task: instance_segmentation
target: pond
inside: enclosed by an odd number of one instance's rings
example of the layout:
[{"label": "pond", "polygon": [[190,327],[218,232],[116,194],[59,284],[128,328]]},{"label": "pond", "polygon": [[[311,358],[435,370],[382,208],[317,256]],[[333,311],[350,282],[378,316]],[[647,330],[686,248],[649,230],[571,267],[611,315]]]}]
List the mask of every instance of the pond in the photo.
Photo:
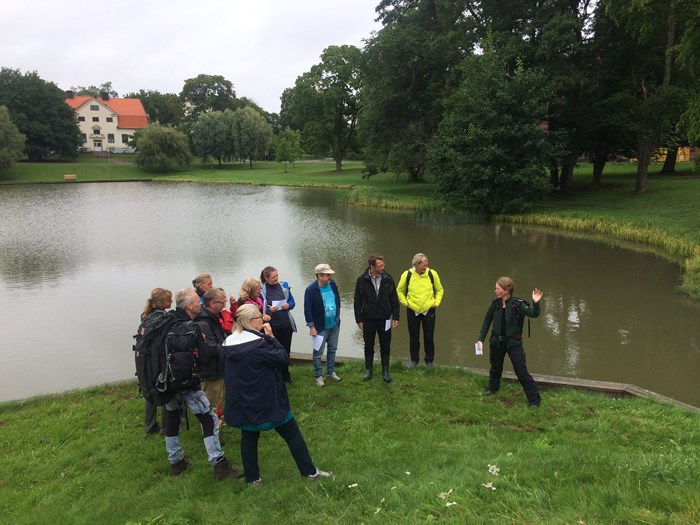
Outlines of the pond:
[{"label": "pond", "polygon": [[[501,224],[449,224],[417,218],[410,213],[337,205],[332,191],[216,184],[122,183],[0,186],[0,284],[3,288],[0,305],[5,318],[0,375],[0,402],[133,377],[132,336],[151,288],[164,287],[175,291],[188,285],[198,272],[212,272],[215,285],[237,295],[243,279],[272,264],[290,284],[298,304],[294,316],[303,329],[294,338],[292,351],[310,353],[310,342],[304,325],[303,296],[316,264],[327,261],[335,271],[343,305],[339,355],[362,357],[361,335],[354,322],[352,303],[355,280],[366,267],[369,253],[383,253],[387,270],[397,281],[417,251],[426,253],[447,290],[438,314],[436,333],[436,364],[488,368],[488,356],[476,356],[472,348],[499,275],[511,275],[516,282],[517,294],[528,299],[534,286],[543,290],[542,316],[531,321],[531,337],[525,339],[529,370],[536,373],[631,383],[700,407],[700,305],[677,291],[681,266],[657,254],[556,233]],[[403,320],[393,335],[392,358],[408,359],[408,338]],[[294,370],[295,380],[312,380],[312,372],[300,366]]]}]

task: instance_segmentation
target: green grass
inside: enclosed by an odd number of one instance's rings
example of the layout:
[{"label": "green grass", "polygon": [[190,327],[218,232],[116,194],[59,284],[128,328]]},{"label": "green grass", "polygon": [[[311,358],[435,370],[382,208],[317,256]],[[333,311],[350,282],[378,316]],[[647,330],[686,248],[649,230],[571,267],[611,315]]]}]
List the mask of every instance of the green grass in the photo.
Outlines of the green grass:
[{"label": "green grass", "polygon": [[[350,363],[338,369],[344,381],[316,389],[309,367],[294,366],[289,398],[316,465],[335,472],[335,478],[311,484],[301,480],[284,442],[273,432],[263,433],[260,443],[261,487],[248,488],[241,479],[213,482],[195,417],[181,438],[192,467],[179,478],[169,477],[163,438],[145,435],[142,429],[143,404],[133,384],[115,385],[0,405],[0,514],[4,523],[106,524],[143,523],[173,524],[264,523],[314,524],[339,523],[423,523],[436,521],[460,524],[695,524],[700,522],[700,415],[641,399],[618,399],[566,389],[544,391],[542,409],[530,411],[518,383],[507,383],[496,397],[483,398],[485,379],[457,369],[409,370],[396,361],[392,366],[393,384],[386,386],[378,379],[362,382],[362,363]],[[223,428],[224,449],[234,466],[240,466],[238,429]],[[489,464],[498,467],[497,475],[489,472]]]},{"label": "green grass", "polygon": [[[587,234],[595,234],[660,250],[683,265],[684,271],[681,289],[695,298],[700,298],[700,205],[700,176],[694,163],[677,164],[678,174],[673,176],[657,175],[661,165],[651,165],[647,194],[634,193],[636,165],[632,164],[609,164],[605,169],[602,189],[594,190],[591,186],[591,164],[582,164],[576,169],[570,193],[565,195],[553,194],[530,213],[495,217],[500,220]],[[367,179],[362,178],[363,163],[355,161],[345,162],[342,173],[336,173],[332,161],[297,162],[295,167],[288,165],[286,173],[283,165],[273,162],[256,162],[251,170],[247,163],[227,164],[221,166],[195,164],[189,168],[165,175],[152,175],[139,171],[133,163],[133,155],[116,155],[113,163],[85,154],[75,163],[21,163],[11,169],[0,171],[0,183],[35,182],[63,182],[64,173],[76,174],[78,181],[148,180],[163,181],[210,182],[326,188],[335,190],[338,200],[347,204],[409,210],[425,217],[439,216],[441,220],[470,220],[447,208],[434,196],[434,185],[430,183],[411,183],[405,177],[383,174]]]}]

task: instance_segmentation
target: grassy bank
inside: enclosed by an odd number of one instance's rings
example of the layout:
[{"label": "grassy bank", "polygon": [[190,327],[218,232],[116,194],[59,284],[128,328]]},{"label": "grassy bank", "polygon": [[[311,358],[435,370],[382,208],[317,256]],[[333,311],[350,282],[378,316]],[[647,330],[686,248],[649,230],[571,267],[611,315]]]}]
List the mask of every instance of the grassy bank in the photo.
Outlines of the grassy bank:
[{"label": "grassy bank", "polygon": [[[700,206],[700,175],[695,174],[693,164],[678,164],[676,176],[656,175],[661,165],[651,165],[648,192],[640,195],[634,193],[636,165],[630,164],[612,164],[606,167],[602,190],[591,189],[591,166],[584,164],[576,169],[571,192],[565,195],[553,194],[531,213],[496,217],[501,220],[530,225],[550,227],[576,232],[600,234],[619,240],[637,242],[660,249],[684,265],[682,289],[694,298],[700,298]],[[133,156],[117,156],[110,162],[87,155],[75,163],[20,164],[9,170],[0,171],[0,183],[33,182],[62,182],[65,173],[76,174],[78,181],[109,180],[141,180],[211,182],[329,188],[337,190],[339,199],[349,204],[418,211],[424,213],[448,211],[434,196],[434,186],[429,183],[413,183],[390,174],[384,174],[368,179],[362,179],[363,164],[359,162],[346,162],[343,172],[336,173],[332,162],[302,162],[284,172],[283,165],[272,162],[255,163],[252,170],[245,164],[229,164],[222,167],[196,165],[172,174],[151,176],[137,170],[133,162]]]},{"label": "grassy bank", "polygon": [[[273,432],[263,433],[260,443],[262,487],[248,488],[240,479],[213,483],[196,421],[190,416],[190,429],[183,432],[183,443],[192,467],[179,478],[170,478],[162,436],[146,436],[140,426],[144,408],[131,383],[0,405],[0,514],[4,523],[106,524],[145,523],[169,524],[266,523],[312,524],[341,523],[423,523],[435,521],[464,524],[695,524],[700,522],[700,424],[697,415],[642,399],[617,399],[565,389],[544,391],[542,409],[528,410],[519,384],[506,384],[497,397],[482,398],[485,379],[456,369],[407,369],[397,362],[392,367],[394,382],[387,386],[377,380],[362,382],[360,362],[339,368],[343,380],[320,389],[313,386],[309,367],[295,367],[289,397],[316,464],[336,473],[332,479],[310,484],[301,481],[284,442]],[[224,427],[224,449],[235,465],[240,466],[238,430]]]}]

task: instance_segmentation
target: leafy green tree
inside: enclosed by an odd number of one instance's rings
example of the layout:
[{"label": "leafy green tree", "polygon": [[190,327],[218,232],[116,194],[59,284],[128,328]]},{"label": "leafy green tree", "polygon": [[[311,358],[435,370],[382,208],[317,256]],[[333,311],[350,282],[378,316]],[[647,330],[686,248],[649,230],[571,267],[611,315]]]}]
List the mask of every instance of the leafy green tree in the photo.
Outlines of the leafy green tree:
[{"label": "leafy green tree", "polygon": [[213,75],[201,74],[196,77],[185,80],[183,88],[180,94],[180,98],[185,105],[185,110],[193,122],[194,122],[201,113],[209,111],[223,111],[227,109],[235,110],[236,106],[236,96],[233,84],[222,76],[218,75]]},{"label": "leafy green tree", "polygon": [[476,38],[472,23],[465,15],[467,1],[443,0],[382,0],[377,7],[378,18],[384,27],[369,39],[365,48],[360,116],[358,132],[369,174],[390,170],[396,173],[408,173],[411,180],[417,181],[423,178],[426,159],[426,147],[441,121],[443,113],[443,102],[458,80],[455,73],[461,60],[472,51]]},{"label": "leafy green tree", "polygon": [[273,134],[272,128],[261,114],[251,107],[245,107],[234,112],[232,117],[233,125],[233,135],[236,155],[242,159],[248,159],[252,170],[253,164],[253,160],[264,158],[267,153]]},{"label": "leafy green tree", "polygon": [[343,158],[355,145],[359,104],[360,76],[362,61],[362,52],[355,46],[344,45],[326,47],[321,56],[321,63],[313,66],[310,71],[298,77],[293,88],[286,89],[282,96],[280,119],[282,125],[301,131],[307,148],[318,153],[330,152],[336,162],[336,171],[341,171]]},{"label": "leafy green tree", "polygon": [[301,145],[301,132],[287,128],[274,138],[273,143],[273,147],[275,159],[278,163],[284,162],[285,172],[287,172],[287,162],[291,162],[294,166],[294,162],[302,157],[303,153]]},{"label": "leafy green tree", "polygon": [[217,159],[219,166],[221,166],[223,160],[233,157],[234,153],[234,112],[228,109],[222,112],[220,111],[214,111],[200,114],[191,131],[194,147],[196,152],[201,158],[203,162],[207,161],[209,157],[213,157]]},{"label": "leafy green tree", "polygon": [[12,121],[8,109],[4,106],[0,106],[0,168],[10,168],[21,157],[26,137],[22,134]]},{"label": "leafy green tree", "polygon": [[38,161],[46,159],[53,154],[66,159],[75,158],[82,143],[80,132],[73,109],[65,103],[65,93],[54,84],[41,79],[36,72],[21,73],[20,71],[2,67],[0,71],[0,105],[6,106],[13,121],[21,133],[26,136],[25,151],[30,161]]},{"label": "leafy green tree", "polygon": [[136,141],[136,164],[142,170],[150,172],[166,172],[185,167],[189,165],[191,160],[187,135],[177,130],[155,124],[140,131],[139,135]]},{"label": "leafy green tree", "polygon": [[115,98],[120,96],[112,87],[111,81],[107,81],[99,86],[95,86],[93,85],[85,87],[86,86],[75,86],[71,88],[75,95],[82,96],[100,97],[103,93],[107,93],[110,97]]},{"label": "leafy green tree", "polygon": [[435,181],[438,195],[452,205],[470,212],[488,216],[499,213],[518,213],[526,210],[547,193],[549,186],[545,169],[548,150],[546,138],[539,126],[540,116],[547,106],[546,82],[541,73],[520,65],[510,66],[507,58],[487,47],[483,55],[470,57],[463,64],[463,81],[446,104],[447,112],[428,148],[428,176]]},{"label": "leafy green tree", "polygon": [[180,99],[176,94],[168,93],[163,93],[153,90],[144,90],[142,89],[137,92],[127,94],[124,98],[136,98],[140,99],[151,123],[156,123],[165,126],[178,126],[182,121],[184,114],[182,103]]}]

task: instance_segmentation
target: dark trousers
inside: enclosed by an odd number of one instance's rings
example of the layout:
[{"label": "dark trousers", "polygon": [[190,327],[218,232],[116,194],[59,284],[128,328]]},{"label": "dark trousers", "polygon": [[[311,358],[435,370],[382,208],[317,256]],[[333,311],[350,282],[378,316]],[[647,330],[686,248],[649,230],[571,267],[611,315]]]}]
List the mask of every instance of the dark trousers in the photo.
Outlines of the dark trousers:
[{"label": "dark trousers", "polygon": [[[283,328],[273,326],[272,328],[275,337],[285,349],[289,358],[291,351],[291,346],[293,331],[290,325]],[[283,374],[283,378],[285,382],[291,382],[291,377],[288,365],[282,369]]]},{"label": "dark trousers", "polygon": [[530,404],[540,404],[540,395],[539,390],[534,380],[528,371],[526,365],[526,356],[522,344],[508,348],[505,344],[500,347],[490,346],[490,376],[488,389],[494,391],[499,390],[505,356],[507,353],[512,363],[515,373],[523,389]]},{"label": "dark trousers", "polygon": [[375,336],[378,336],[380,349],[381,361],[382,365],[388,365],[390,360],[391,329],[386,330],[386,320],[376,319],[365,319],[363,332],[364,344],[365,368],[369,369],[373,367]]},{"label": "dark trousers", "polygon": [[[147,433],[152,431],[156,428],[158,424],[157,419],[157,406],[149,401],[144,397],[145,412],[144,423],[144,429]],[[163,421],[164,419],[164,410],[161,410],[161,414]],[[164,422],[163,423],[160,428],[164,428]]]},{"label": "dark trousers", "polygon": [[423,330],[423,339],[425,355],[425,363],[432,363],[434,360],[434,335],[436,315],[436,309],[432,308],[424,315],[421,314],[417,315],[408,307],[406,313],[410,344],[409,348],[411,360],[417,364],[420,360],[419,356],[420,346],[420,329],[422,324]]},{"label": "dark trousers", "polygon": [[[296,420],[293,417],[290,421],[274,429],[286,442],[297,466],[302,476],[308,476],[316,473],[316,468],[312,461],[307,447]],[[260,478],[258,459],[258,443],[260,432],[252,431],[242,430],[241,441],[241,453],[242,461],[246,482],[252,482]]]}]

